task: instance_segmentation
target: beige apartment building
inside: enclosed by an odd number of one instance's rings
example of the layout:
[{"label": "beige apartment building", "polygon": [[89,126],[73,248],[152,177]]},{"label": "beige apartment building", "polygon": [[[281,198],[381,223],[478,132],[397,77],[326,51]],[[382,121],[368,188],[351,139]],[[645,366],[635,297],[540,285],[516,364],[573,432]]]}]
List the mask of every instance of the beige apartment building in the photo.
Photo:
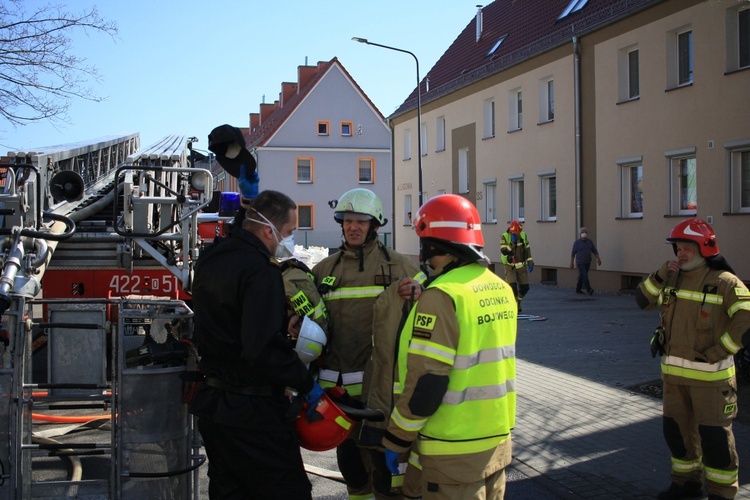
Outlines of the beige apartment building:
[{"label": "beige apartment building", "polygon": [[482,217],[487,256],[499,264],[499,239],[511,220],[520,220],[530,240],[536,267],[530,279],[572,288],[577,272],[569,268],[571,247],[581,225],[587,226],[602,258],[602,265],[591,270],[593,288],[612,291],[630,288],[674,255],[664,240],[673,226],[688,217],[704,217],[715,229],[721,251],[743,280],[750,281],[750,261],[746,250],[750,242],[750,2],[733,0],[546,0],[528,1],[498,0],[482,8],[421,82],[421,142],[417,138],[417,109],[416,90],[389,119],[393,129],[395,247],[404,254],[418,255],[418,243],[407,218],[419,205],[419,156],[421,151],[423,201],[443,192],[461,194],[475,203]]}]

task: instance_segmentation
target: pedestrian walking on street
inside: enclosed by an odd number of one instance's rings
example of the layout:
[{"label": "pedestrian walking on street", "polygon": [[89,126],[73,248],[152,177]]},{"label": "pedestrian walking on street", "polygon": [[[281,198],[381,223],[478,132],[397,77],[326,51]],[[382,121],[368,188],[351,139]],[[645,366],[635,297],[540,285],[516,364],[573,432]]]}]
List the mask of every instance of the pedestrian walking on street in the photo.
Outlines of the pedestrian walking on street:
[{"label": "pedestrian walking on street", "polygon": [[430,199],[417,212],[414,224],[420,243],[420,257],[434,272],[420,298],[410,312],[400,336],[398,350],[398,385],[403,391],[391,415],[383,442],[386,449],[386,462],[391,473],[397,474],[406,455],[418,453],[418,459],[409,456],[408,468],[421,467],[424,500],[481,498],[502,500],[505,489],[505,468],[511,461],[511,431],[515,426],[516,393],[515,346],[517,326],[516,303],[511,287],[479,261],[489,261],[481,251],[484,244],[479,215],[472,203],[459,195],[445,194]]},{"label": "pedestrian walking on street", "polygon": [[737,385],[733,355],[741,349],[750,332],[750,292],[720,253],[713,229],[703,219],[693,218],[676,224],[666,241],[671,244],[677,259],[665,262],[656,272],[650,274],[637,288],[636,299],[640,308],[646,310],[661,308],[661,321],[652,340],[652,355],[660,354],[663,386],[663,433],[671,452],[671,485],[657,496],[662,500],[702,497],[704,478],[710,500],[734,499],[738,490],[738,458],[731,424],[737,413]]},{"label": "pedestrian walking on street", "polygon": [[593,294],[594,290],[591,286],[588,275],[592,259],[592,255],[596,257],[597,265],[601,266],[601,260],[599,254],[593,241],[588,238],[588,229],[582,226],[579,231],[580,238],[574,242],[571,253],[570,268],[578,267],[578,277],[576,285],[576,293],[584,293],[582,289],[586,289],[589,295]]},{"label": "pedestrian walking on street", "polygon": [[504,272],[505,280],[512,288],[514,292],[518,306],[518,312],[522,311],[521,301],[529,290],[529,278],[528,273],[532,272],[534,268],[534,263],[531,254],[531,246],[520,222],[514,219],[510,224],[506,232],[501,235],[500,249],[501,253],[501,260],[504,266]]}]

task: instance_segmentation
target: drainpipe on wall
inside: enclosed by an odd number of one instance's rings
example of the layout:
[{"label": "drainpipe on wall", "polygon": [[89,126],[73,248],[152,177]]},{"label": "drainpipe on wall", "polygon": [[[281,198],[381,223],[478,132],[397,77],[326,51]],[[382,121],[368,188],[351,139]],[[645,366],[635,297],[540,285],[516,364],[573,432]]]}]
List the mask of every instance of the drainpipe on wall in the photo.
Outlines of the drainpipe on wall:
[{"label": "drainpipe on wall", "polygon": [[391,157],[391,189],[392,193],[391,214],[392,228],[393,226],[392,237],[392,248],[396,250],[396,222],[395,209],[396,199],[395,176],[395,162],[393,152],[394,146],[395,130],[391,123],[390,119],[386,118],[386,123],[391,133],[390,155]]},{"label": "drainpipe on wall", "polygon": [[572,40],[574,53],[574,113],[575,145],[575,186],[576,208],[576,233],[582,225],[582,216],[581,187],[582,183],[581,176],[581,97],[580,74],[580,47],[578,37],[573,36]]}]

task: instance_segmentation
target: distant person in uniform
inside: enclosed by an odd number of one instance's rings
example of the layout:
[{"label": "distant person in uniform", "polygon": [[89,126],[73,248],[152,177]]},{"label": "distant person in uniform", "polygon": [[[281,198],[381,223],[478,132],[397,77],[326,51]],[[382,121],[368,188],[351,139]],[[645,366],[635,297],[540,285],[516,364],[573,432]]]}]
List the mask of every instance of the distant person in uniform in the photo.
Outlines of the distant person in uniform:
[{"label": "distant person in uniform", "polygon": [[534,267],[530,244],[521,224],[518,220],[513,220],[506,231],[501,236],[500,248],[501,254],[501,260],[504,267],[504,271],[505,281],[512,287],[518,306],[518,312],[522,311],[521,301],[529,290],[529,278],[528,273],[533,271]]}]

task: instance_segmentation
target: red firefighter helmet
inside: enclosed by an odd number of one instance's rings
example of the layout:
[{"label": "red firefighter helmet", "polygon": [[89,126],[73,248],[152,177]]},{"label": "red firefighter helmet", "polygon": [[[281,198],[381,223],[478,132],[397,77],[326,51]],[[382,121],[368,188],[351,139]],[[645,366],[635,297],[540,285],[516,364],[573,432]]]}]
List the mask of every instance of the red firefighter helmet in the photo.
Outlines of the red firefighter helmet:
[{"label": "red firefighter helmet", "polygon": [[311,416],[308,416],[308,404],[303,405],[302,410],[295,422],[297,434],[302,447],[312,451],[326,451],[337,447],[347,438],[352,429],[353,421],[324,393]]},{"label": "red firefighter helmet", "polygon": [[715,256],[719,254],[719,248],[716,239],[715,233],[709,224],[700,218],[690,218],[679,223],[672,229],[666,242],[672,243],[676,251],[675,243],[679,241],[697,243],[701,256],[706,258]]},{"label": "red firefighter helmet", "polygon": [[522,227],[521,223],[516,220],[513,220],[510,224],[508,229],[509,233],[516,234],[520,234],[521,230],[522,232]]},{"label": "red firefighter helmet", "polygon": [[415,218],[414,224],[418,238],[433,238],[453,243],[483,247],[484,241],[481,229],[481,221],[474,205],[463,197],[452,194],[442,194],[429,200],[419,208]]}]

